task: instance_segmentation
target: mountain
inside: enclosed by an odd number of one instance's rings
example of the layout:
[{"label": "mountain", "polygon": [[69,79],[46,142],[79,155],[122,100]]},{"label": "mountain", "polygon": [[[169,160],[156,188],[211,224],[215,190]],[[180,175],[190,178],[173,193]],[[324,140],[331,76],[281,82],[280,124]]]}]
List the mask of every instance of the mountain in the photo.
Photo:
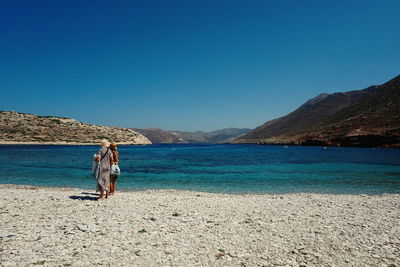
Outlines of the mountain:
[{"label": "mountain", "polygon": [[209,143],[224,143],[243,135],[251,131],[253,129],[245,128],[223,128],[225,129],[216,130],[211,132],[207,132],[204,134]]},{"label": "mountain", "polygon": [[367,89],[347,92],[343,93],[321,94],[314,98],[309,100],[297,109],[285,116],[267,122],[245,135],[239,138],[240,141],[253,143],[254,142],[259,142],[260,140],[294,132],[310,127],[318,123],[346,107],[355,103],[356,103],[372,91],[376,89],[376,86],[372,86]]},{"label": "mountain", "polygon": [[311,145],[350,146],[383,147],[400,147],[400,76],[399,76],[380,86],[372,86],[367,89],[342,93],[324,94],[308,101],[296,110],[285,116],[268,122],[245,135],[234,140],[234,143],[292,144]]},{"label": "mountain", "polygon": [[248,132],[252,129],[242,128],[227,128],[219,130],[209,132],[197,131],[193,132],[179,131],[168,131],[156,128],[134,128],[134,130],[142,134],[148,138],[152,143],[221,143],[231,141],[231,139],[238,137]]},{"label": "mountain", "polygon": [[153,143],[183,143],[183,138],[182,140],[175,134],[171,132],[156,128],[131,128],[134,130],[140,133],[150,140]]},{"label": "mountain", "polygon": [[60,117],[48,116],[40,116],[32,114],[4,111],[0,111],[0,144],[99,144],[100,140],[104,138],[114,141],[120,144],[152,144],[149,140],[141,134],[130,129],[115,127],[100,126],[79,122],[73,119]]}]

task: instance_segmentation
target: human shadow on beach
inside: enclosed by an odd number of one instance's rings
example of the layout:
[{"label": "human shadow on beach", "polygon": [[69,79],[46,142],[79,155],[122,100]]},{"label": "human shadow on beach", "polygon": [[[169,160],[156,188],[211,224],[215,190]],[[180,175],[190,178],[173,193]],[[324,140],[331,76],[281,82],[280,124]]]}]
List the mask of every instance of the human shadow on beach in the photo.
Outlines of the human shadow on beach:
[{"label": "human shadow on beach", "polygon": [[89,195],[93,195],[97,196],[100,194],[96,193],[83,192],[80,194]]},{"label": "human shadow on beach", "polygon": [[[94,197],[95,196],[90,196],[84,195],[86,196],[79,196],[73,195],[68,197],[71,199],[76,200],[83,200],[96,201],[98,200],[98,196]],[[94,194],[92,195],[96,195],[98,194]]]}]

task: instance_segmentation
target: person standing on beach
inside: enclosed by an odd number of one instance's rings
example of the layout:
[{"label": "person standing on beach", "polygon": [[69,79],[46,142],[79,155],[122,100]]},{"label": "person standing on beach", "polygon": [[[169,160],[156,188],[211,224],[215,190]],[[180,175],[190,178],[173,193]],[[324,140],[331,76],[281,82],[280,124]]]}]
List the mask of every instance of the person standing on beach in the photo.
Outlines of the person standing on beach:
[{"label": "person standing on beach", "polygon": [[97,179],[97,187],[100,192],[100,196],[99,199],[104,199],[104,192],[105,194],[105,198],[108,198],[110,182],[111,169],[111,165],[113,162],[113,153],[111,153],[110,147],[110,143],[105,139],[104,138],[101,142],[101,147],[97,154],[98,155],[96,159],[97,162],[99,162],[99,171]]},{"label": "person standing on beach", "polygon": [[[118,157],[119,159],[119,154],[117,150],[117,144],[113,142],[113,143],[110,144],[110,148],[113,158],[113,164],[119,164]],[[110,195],[114,195],[114,194],[116,190],[116,181],[118,177],[118,175],[111,175],[110,178]]]}]

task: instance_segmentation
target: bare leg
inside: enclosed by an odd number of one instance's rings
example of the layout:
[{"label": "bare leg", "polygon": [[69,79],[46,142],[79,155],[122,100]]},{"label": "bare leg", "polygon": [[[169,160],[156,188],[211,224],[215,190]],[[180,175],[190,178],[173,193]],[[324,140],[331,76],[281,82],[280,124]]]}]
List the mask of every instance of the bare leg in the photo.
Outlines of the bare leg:
[{"label": "bare leg", "polygon": [[101,188],[100,191],[100,195],[99,199],[102,200],[104,199],[104,192]]},{"label": "bare leg", "polygon": [[110,195],[113,195],[115,190],[115,181],[114,176],[111,176],[110,179]]}]

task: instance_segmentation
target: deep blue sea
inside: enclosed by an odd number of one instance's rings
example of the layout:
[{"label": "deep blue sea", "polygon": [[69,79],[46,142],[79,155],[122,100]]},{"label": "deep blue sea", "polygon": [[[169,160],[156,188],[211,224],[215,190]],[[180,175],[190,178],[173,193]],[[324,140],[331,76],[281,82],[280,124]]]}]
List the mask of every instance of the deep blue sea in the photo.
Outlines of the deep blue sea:
[{"label": "deep blue sea", "polygon": [[[237,145],[168,144],[164,145],[132,146],[119,146],[121,175],[118,181],[118,190],[173,189],[191,190],[224,193],[277,193],[310,192],[337,194],[367,194],[400,193],[400,150],[388,149],[354,148],[331,148],[326,150],[321,147],[290,146],[286,148],[281,146]],[[74,187],[95,190],[95,182],[90,173],[93,155],[99,148],[95,146],[37,146],[19,145],[17,146],[0,146],[0,183],[58,187]]]}]

